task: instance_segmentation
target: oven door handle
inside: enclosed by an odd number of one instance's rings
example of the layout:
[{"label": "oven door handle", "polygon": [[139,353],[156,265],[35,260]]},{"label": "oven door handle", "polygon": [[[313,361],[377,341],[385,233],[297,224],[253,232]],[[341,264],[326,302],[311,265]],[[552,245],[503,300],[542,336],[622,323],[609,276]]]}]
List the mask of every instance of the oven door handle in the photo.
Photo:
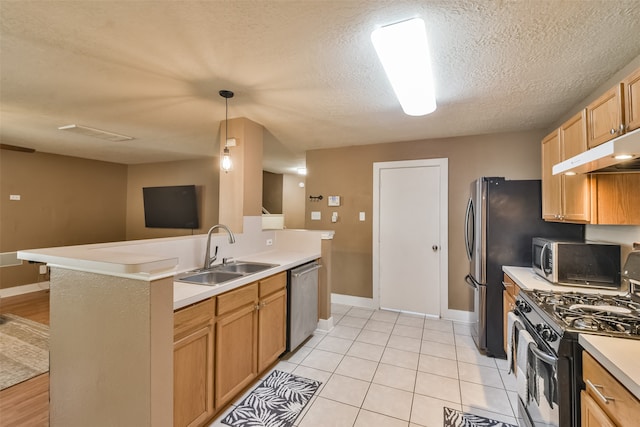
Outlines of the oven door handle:
[{"label": "oven door handle", "polygon": [[536,343],[532,342],[529,345],[529,349],[535,356],[543,361],[548,364],[555,367],[557,365],[558,359],[557,357],[540,350]]}]

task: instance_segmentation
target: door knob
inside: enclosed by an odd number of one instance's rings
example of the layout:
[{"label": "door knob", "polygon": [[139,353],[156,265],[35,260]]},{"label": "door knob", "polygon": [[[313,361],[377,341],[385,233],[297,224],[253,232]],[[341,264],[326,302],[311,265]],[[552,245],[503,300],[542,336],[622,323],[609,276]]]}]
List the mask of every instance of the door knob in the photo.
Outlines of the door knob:
[{"label": "door knob", "polygon": [[438,245],[434,245],[433,244],[432,249],[434,252],[438,251],[439,248]]}]

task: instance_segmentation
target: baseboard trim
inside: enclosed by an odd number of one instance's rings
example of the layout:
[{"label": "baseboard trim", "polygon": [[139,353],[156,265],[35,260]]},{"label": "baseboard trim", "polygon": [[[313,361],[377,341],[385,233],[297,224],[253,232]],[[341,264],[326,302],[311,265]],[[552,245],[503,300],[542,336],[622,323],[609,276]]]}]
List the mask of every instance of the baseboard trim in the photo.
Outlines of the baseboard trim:
[{"label": "baseboard trim", "polygon": [[329,332],[333,329],[334,325],[333,317],[328,318],[330,319],[319,319],[318,323],[317,330],[321,332]]},{"label": "baseboard trim", "polygon": [[[375,309],[373,299],[348,295],[332,293],[331,298],[331,302],[337,304],[347,305],[364,308]],[[444,319],[462,323],[473,323],[473,312],[460,310],[446,309],[441,313],[441,318]]]},{"label": "baseboard trim", "polygon": [[26,294],[40,291],[49,289],[49,282],[45,280],[45,282],[16,286],[8,288],[0,289],[0,298],[4,298]]},{"label": "baseboard trim", "polygon": [[331,302],[337,304],[348,305],[357,307],[374,309],[373,299],[348,295],[332,293],[331,296]]},{"label": "baseboard trim", "polygon": [[456,322],[465,323],[473,323],[473,312],[458,310],[446,309],[442,314],[443,319],[451,320]]}]

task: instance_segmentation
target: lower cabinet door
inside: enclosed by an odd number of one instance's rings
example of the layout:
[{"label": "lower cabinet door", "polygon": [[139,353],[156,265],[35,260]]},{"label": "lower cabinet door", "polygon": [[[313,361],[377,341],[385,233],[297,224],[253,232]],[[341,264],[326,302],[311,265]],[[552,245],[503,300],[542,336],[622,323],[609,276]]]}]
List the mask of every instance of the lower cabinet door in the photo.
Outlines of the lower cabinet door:
[{"label": "lower cabinet door", "polygon": [[286,348],[286,292],[284,289],[266,297],[260,301],[260,308],[258,312],[258,372],[262,372],[282,354]]},{"label": "lower cabinet door", "polygon": [[615,425],[592,397],[583,390],[581,393],[581,427],[615,427]]},{"label": "lower cabinet door", "polygon": [[208,324],[174,343],[174,426],[178,427],[187,426],[198,426],[214,413],[213,390],[214,373],[213,368],[214,333],[213,324]]},{"label": "lower cabinet door", "polygon": [[257,321],[256,306],[251,304],[236,310],[218,319],[216,326],[216,369],[215,400],[218,407],[222,406],[233,398],[257,376]]}]

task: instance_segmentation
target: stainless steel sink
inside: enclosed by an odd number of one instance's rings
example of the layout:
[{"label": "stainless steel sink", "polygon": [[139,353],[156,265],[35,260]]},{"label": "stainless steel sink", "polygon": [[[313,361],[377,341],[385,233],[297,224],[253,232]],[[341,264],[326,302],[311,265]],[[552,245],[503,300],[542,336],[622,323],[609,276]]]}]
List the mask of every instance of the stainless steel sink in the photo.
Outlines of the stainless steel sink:
[{"label": "stainless steel sink", "polygon": [[177,281],[203,285],[207,285],[214,286],[243,276],[244,274],[221,271],[204,271],[202,272],[193,274],[183,277],[178,278]]},{"label": "stainless steel sink", "polygon": [[256,263],[252,262],[245,262],[240,261],[227,264],[225,264],[214,267],[214,271],[218,271],[231,272],[245,274],[251,274],[259,272],[277,266],[277,264]]},{"label": "stainless steel sink", "polygon": [[245,276],[249,275],[278,266],[278,264],[259,263],[238,261],[232,263],[216,265],[207,270],[187,273],[185,275],[176,277],[176,281],[203,285],[214,286]]}]

